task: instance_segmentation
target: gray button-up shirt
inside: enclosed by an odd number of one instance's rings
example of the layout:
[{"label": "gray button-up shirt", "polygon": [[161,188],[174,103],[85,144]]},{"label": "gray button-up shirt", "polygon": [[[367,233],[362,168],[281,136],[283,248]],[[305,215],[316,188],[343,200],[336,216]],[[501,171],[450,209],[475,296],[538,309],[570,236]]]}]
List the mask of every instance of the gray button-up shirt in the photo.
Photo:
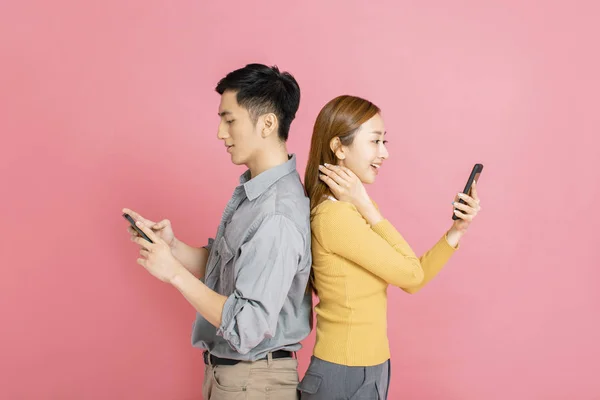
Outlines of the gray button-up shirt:
[{"label": "gray button-up shirt", "polygon": [[215,239],[210,239],[207,247],[209,252],[204,281],[209,288],[228,297],[223,310],[221,327],[216,328],[197,313],[192,332],[192,346],[209,350],[211,354],[224,358],[252,361],[265,357],[269,351],[282,350],[296,351],[301,348],[300,341],[307,337],[311,329],[312,304],[311,295],[306,289],[311,266],[310,206],[296,168],[295,156],[293,154],[287,162],[266,171],[251,179],[249,170],[241,176],[240,181],[224,211]]}]

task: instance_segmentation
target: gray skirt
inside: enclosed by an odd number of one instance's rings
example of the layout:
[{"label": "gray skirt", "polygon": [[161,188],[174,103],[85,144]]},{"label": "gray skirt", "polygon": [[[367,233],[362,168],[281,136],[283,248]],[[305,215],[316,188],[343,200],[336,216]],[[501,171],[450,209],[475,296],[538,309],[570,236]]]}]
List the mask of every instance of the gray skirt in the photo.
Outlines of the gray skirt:
[{"label": "gray skirt", "polygon": [[391,369],[390,360],[378,365],[366,367],[346,366],[325,361],[312,356],[308,370],[298,387],[302,400],[386,400],[389,387]]}]

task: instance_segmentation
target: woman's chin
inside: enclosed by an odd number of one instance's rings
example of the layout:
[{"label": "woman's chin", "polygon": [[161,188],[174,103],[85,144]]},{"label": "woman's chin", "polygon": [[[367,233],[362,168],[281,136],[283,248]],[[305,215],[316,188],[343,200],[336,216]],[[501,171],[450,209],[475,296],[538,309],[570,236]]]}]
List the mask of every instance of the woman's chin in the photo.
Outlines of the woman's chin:
[{"label": "woman's chin", "polygon": [[360,178],[362,183],[365,184],[372,184],[375,182],[376,178],[375,174],[374,176],[374,173],[372,177],[371,174],[369,174],[365,176]]}]

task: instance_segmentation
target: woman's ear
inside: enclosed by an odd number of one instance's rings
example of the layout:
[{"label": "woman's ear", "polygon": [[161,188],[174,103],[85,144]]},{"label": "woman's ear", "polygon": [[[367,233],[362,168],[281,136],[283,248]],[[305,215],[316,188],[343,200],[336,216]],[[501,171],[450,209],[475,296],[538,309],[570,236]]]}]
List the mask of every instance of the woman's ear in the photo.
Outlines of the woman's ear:
[{"label": "woman's ear", "polygon": [[335,155],[339,160],[344,160],[345,158],[345,154],[344,147],[341,143],[339,137],[334,137],[330,142],[330,148]]}]

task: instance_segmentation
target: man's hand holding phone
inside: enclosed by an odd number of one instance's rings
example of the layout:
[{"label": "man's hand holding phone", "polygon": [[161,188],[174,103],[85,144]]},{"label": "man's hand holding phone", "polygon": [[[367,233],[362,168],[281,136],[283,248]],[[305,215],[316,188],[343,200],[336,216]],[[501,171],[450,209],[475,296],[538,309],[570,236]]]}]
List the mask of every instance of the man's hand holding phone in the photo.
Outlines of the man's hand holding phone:
[{"label": "man's hand holding phone", "polygon": [[[171,222],[167,219],[157,222],[152,221],[143,217],[139,214],[130,209],[124,208],[122,211],[132,217],[136,222],[140,221],[144,227],[152,230],[156,236],[163,240],[172,250],[176,244],[176,239],[172,227]],[[128,231],[131,236],[131,240],[134,241],[141,236],[132,226],[128,226]]]}]

